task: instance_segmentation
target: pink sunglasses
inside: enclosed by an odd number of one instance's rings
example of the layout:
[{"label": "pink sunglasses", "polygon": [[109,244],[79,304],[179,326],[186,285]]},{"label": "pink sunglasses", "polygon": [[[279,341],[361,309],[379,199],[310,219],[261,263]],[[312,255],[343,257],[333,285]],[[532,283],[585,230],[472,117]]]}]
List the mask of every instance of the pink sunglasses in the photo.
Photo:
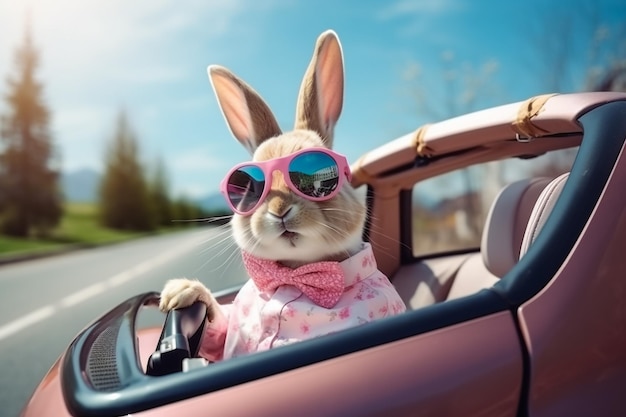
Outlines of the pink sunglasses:
[{"label": "pink sunglasses", "polygon": [[322,201],[330,199],[338,193],[345,180],[350,181],[351,177],[350,167],[345,156],[322,147],[314,147],[305,149],[286,156],[259,162],[245,162],[237,165],[229,171],[220,184],[221,191],[233,211],[241,215],[247,215],[253,212],[261,203],[265,199],[271,188],[272,173],[277,170],[282,173],[287,185],[295,194],[312,201]]}]

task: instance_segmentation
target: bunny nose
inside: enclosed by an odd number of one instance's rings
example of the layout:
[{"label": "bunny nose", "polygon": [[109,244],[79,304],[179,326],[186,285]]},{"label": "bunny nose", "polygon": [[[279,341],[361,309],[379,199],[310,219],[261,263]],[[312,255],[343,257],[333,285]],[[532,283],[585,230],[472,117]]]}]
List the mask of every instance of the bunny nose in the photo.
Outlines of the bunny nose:
[{"label": "bunny nose", "polygon": [[289,196],[282,193],[277,192],[275,193],[270,193],[267,203],[267,212],[270,217],[274,219],[285,219],[289,216],[290,217],[295,215],[295,207]]},{"label": "bunny nose", "polygon": [[[273,218],[283,220],[287,218],[292,212],[293,206],[285,206],[287,207],[270,208],[268,211],[268,215],[272,217]],[[280,209],[281,210],[276,210],[276,209]]]}]

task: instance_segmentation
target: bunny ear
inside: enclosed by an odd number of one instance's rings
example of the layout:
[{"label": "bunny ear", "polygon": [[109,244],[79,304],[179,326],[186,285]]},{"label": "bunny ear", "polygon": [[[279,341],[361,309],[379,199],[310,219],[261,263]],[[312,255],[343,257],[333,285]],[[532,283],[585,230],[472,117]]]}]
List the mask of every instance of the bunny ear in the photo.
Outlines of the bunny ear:
[{"label": "bunny ear", "polygon": [[251,155],[261,143],[267,139],[281,134],[280,128],[273,114],[267,105],[254,89],[225,68],[220,66],[213,65],[208,67],[208,74],[222,112],[227,123],[234,137],[246,147]]},{"label": "bunny ear", "polygon": [[328,30],[320,35],[317,41],[312,59],[302,81],[298,98],[295,127],[299,129],[307,129],[316,131],[322,138],[327,146],[331,149],[333,142],[333,129],[341,113],[343,100],[344,77],[342,51],[338,37],[334,31]]}]

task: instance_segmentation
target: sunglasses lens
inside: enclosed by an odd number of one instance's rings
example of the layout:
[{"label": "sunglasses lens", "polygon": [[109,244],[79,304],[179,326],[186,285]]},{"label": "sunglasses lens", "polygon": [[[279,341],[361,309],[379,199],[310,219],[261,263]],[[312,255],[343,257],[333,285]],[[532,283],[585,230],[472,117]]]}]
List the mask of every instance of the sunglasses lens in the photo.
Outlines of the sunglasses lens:
[{"label": "sunglasses lens", "polygon": [[245,213],[253,209],[257,204],[262,196],[265,185],[265,178],[262,170],[258,167],[250,165],[241,167],[232,173],[228,179],[227,186],[227,192],[230,203],[240,211]]},{"label": "sunglasses lens", "polygon": [[322,152],[312,151],[298,155],[290,162],[289,169],[289,175],[292,183],[299,191],[308,196],[317,198],[321,198],[329,196],[337,189],[339,181],[339,170],[336,161],[329,155]]}]

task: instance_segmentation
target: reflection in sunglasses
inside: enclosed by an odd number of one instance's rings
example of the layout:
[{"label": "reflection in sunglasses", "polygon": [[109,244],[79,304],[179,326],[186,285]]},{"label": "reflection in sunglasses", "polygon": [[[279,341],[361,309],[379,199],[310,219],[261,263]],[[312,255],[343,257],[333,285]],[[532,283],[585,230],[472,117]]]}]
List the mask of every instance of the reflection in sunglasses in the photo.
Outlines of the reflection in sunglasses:
[{"label": "reflection in sunglasses", "polygon": [[295,187],[303,193],[310,196],[317,197],[323,197],[328,195],[336,189],[339,179],[338,168],[333,162],[333,165],[321,168],[310,174],[302,172],[290,172],[290,178]]}]

